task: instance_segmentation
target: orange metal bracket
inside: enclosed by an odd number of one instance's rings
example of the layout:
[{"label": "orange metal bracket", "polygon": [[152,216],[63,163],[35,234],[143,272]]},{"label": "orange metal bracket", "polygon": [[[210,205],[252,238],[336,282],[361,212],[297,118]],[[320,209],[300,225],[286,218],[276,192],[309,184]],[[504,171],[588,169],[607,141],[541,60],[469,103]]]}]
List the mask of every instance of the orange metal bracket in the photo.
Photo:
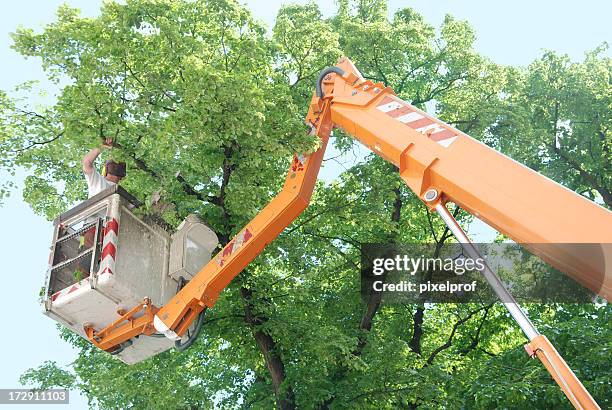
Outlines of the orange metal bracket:
[{"label": "orange metal bracket", "polygon": [[543,335],[539,335],[531,340],[525,347],[526,350],[531,357],[538,357],[551,375],[564,392],[566,396],[576,409],[601,409],[593,398],[547,338]]},{"label": "orange metal bracket", "polygon": [[[149,335],[156,332],[152,324],[155,314],[159,309],[151,304],[150,298],[145,298],[142,302],[127,312],[122,314],[119,319],[117,319],[99,332],[89,325],[85,325],[84,328],[86,334],[91,343],[102,350],[111,352],[115,350],[118,345],[132,338],[141,334]],[[134,316],[141,314],[138,318]]]}]

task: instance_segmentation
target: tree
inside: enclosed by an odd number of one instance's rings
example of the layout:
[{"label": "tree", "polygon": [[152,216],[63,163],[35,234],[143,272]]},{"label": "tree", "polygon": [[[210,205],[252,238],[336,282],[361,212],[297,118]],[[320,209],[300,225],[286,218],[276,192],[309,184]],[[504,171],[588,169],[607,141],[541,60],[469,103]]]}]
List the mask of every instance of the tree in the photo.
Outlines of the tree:
[{"label": "tree", "polygon": [[604,55],[609,46],[605,43],[587,54],[583,63],[572,63],[568,56],[561,56],[549,50],[542,57],[531,64],[526,71],[518,73],[505,90],[504,112],[490,130],[492,143],[504,152],[534,169],[591,199],[612,208],[612,140],[610,110],[611,97],[609,84],[612,71],[612,60]]},{"label": "tree", "polygon": [[[24,55],[40,58],[49,76],[63,86],[55,105],[36,110],[6,94],[2,94],[1,166],[9,171],[22,166],[30,171],[23,195],[36,211],[52,218],[86,193],[77,164],[87,148],[98,144],[101,137],[112,136],[119,145],[110,155],[127,161],[130,172],[124,187],[147,203],[155,193],[172,205],[161,217],[173,226],[189,213],[197,213],[213,228],[224,245],[278,190],[293,152],[310,152],[317,147],[302,123],[317,73],[344,54],[350,56],[366,76],[392,86],[402,98],[435,113],[463,130],[490,143],[514,141],[519,151],[521,137],[499,131],[508,111],[535,107],[534,101],[519,97],[527,74],[520,70],[498,66],[473,51],[475,35],[469,24],[447,16],[438,33],[413,9],[404,8],[388,19],[385,1],[340,1],[337,15],[325,21],[315,4],[281,7],[270,37],[243,6],[229,0],[198,1],[132,0],[125,4],[105,3],[100,16],[89,20],[67,6],[59,8],[57,20],[39,33],[23,28],[14,34],[15,49]],[[206,320],[200,340],[184,354],[170,351],[133,366],[126,366],[64,329],[61,336],[82,350],[70,369],[61,369],[49,361],[23,375],[23,381],[43,386],[60,386],[80,389],[92,404],[104,408],[198,408],[205,407],[304,408],[489,407],[506,402],[517,375],[502,370],[522,359],[521,378],[538,384],[522,384],[513,406],[565,405],[555,384],[521,353],[523,338],[500,305],[385,305],[374,294],[362,302],[359,297],[359,254],[361,243],[446,242],[451,236],[402,183],[394,169],[379,158],[371,156],[352,166],[331,184],[319,183],[309,209],[259,256],[224,292]],[[552,323],[590,331],[599,341],[609,340],[610,329],[582,323],[586,314],[595,315],[605,325],[609,307],[529,308],[544,328]],[[579,364],[590,364],[585,376],[602,406],[612,398],[600,384],[609,379],[596,346],[583,346]],[[337,129],[332,142],[340,151],[352,150],[354,142]],[[560,351],[573,342],[559,337]]]}]

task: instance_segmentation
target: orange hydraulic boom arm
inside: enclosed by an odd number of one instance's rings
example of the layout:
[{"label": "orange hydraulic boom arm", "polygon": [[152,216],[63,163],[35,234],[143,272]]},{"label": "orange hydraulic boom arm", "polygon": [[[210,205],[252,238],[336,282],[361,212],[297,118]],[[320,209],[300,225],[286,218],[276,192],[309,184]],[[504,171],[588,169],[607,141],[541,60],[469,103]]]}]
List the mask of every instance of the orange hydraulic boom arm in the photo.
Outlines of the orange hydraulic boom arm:
[{"label": "orange hydraulic boom arm", "polygon": [[[340,127],[383,158],[398,166],[401,178],[433,210],[437,211],[460,242],[469,247],[470,242],[443,205],[452,201],[519,243],[523,244],[544,260],[608,300],[612,294],[612,277],[605,269],[605,263],[612,264],[612,213],[419,110],[398,98],[389,87],[365,80],[349,60],[343,57],[338,66],[322,71],[306,120],[320,140],[320,148],[310,155],[295,155],[281,192],[251,221],[190,281],[165,305],[158,309],[146,301],[103,330],[86,329],[90,341],[103,350],[113,351],[122,343],[139,334],[152,334],[156,330],[175,340],[181,337],[204,309],[214,306],[221,291],[273,240],[307,207],[316,181],[330,133],[334,127]],[[531,342],[526,347],[532,356],[540,358],[576,408],[599,408],[545,336],[539,334],[493,273],[483,272]],[[570,244],[590,244],[587,252]]]}]

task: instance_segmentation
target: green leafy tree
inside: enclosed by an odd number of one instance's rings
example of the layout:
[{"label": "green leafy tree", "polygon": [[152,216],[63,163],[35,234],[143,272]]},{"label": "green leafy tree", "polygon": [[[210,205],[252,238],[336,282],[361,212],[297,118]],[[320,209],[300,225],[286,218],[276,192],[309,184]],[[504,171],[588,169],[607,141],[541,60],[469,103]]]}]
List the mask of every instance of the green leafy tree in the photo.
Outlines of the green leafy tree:
[{"label": "green leafy tree", "polygon": [[[283,6],[269,35],[247,10],[232,0],[193,1],[129,0],[125,4],[105,3],[98,18],[84,18],[67,5],[59,9],[57,19],[40,33],[22,27],[14,35],[14,48],[25,56],[39,58],[48,75],[62,88],[55,104],[47,107],[29,107],[28,100],[0,95],[0,167],[11,172],[21,166],[29,171],[23,196],[35,211],[52,218],[86,195],[79,164],[86,150],[109,136],[118,144],[109,155],[127,161],[130,170],[123,186],[146,203],[159,194],[169,206],[160,218],[173,227],[190,212],[200,215],[225,243],[279,190],[292,153],[314,151],[318,142],[308,136],[302,123],[318,71],[347,54],[367,77],[391,86],[400,96],[517,158],[532,145],[515,132],[526,126],[515,113],[537,112],[551,100],[528,98],[523,94],[535,69],[523,70],[497,66],[474,51],[475,34],[469,24],[447,16],[438,32],[415,11],[405,7],[388,19],[386,1],[339,1],[337,15],[324,20],[316,4]],[[448,232],[405,187],[394,168],[374,155],[349,167],[333,183],[319,183],[310,207],[225,290],[207,318],[200,339],[185,353],[169,351],[134,366],[126,366],[65,329],[60,335],[81,350],[68,370],[49,362],[22,375],[22,382],[44,387],[59,386],[77,389],[99,408],[349,408],[568,407],[568,403],[540,365],[522,353],[524,339],[501,305],[465,304],[384,305],[375,293],[361,301],[359,276],[360,246],[365,243],[430,242],[440,245],[451,240]],[[530,313],[575,368],[603,407],[611,401],[605,364],[609,346],[608,306],[530,306]],[[575,90],[600,89],[598,99],[606,100],[599,76],[573,76]],[[595,176],[603,169],[602,150],[580,160]],[[354,141],[336,129],[332,141],[341,153],[354,149]],[[568,95],[563,106],[587,115],[606,115],[602,108],[573,107]],[[581,188],[559,170],[572,164],[559,162],[554,178],[581,192]],[[596,343],[579,342],[568,337],[580,329]],[[591,65],[601,67],[601,57],[595,52]],[[526,163],[542,170],[542,158]],[[456,209],[456,216],[464,223],[470,218]],[[550,72],[550,66],[540,66],[541,76]]]},{"label": "green leafy tree", "polygon": [[612,208],[612,120],[610,116],[612,60],[605,54],[609,46],[605,43],[587,54],[583,62],[575,63],[565,56],[549,51],[529,66],[527,70],[517,73],[504,91],[504,111],[490,129],[491,143],[504,152],[534,169],[591,199]]}]

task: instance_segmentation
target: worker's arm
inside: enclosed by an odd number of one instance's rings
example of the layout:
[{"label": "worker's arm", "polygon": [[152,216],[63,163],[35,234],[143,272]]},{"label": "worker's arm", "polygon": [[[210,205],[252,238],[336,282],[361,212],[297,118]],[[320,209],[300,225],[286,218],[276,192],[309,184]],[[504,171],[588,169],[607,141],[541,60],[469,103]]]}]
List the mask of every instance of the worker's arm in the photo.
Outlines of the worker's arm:
[{"label": "worker's arm", "polygon": [[85,175],[90,175],[93,173],[94,169],[93,163],[99,155],[101,151],[101,149],[97,147],[92,149],[84,156],[84,157],[82,161],[82,169]]},{"label": "worker's arm", "polygon": [[85,175],[91,175],[94,170],[94,163],[97,158],[100,154],[102,149],[110,148],[112,145],[112,139],[106,139],[101,146],[91,149],[84,157],[82,161],[82,169]]}]

